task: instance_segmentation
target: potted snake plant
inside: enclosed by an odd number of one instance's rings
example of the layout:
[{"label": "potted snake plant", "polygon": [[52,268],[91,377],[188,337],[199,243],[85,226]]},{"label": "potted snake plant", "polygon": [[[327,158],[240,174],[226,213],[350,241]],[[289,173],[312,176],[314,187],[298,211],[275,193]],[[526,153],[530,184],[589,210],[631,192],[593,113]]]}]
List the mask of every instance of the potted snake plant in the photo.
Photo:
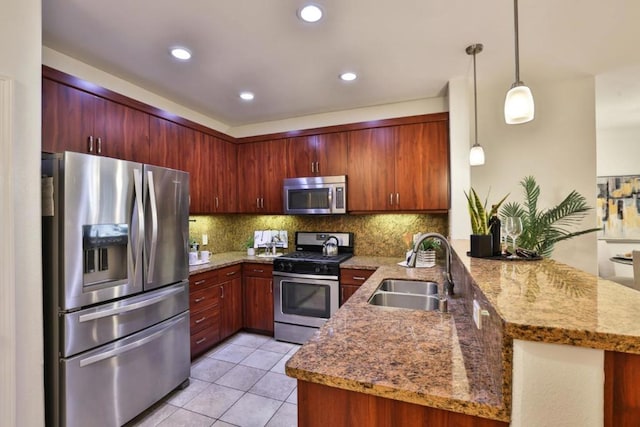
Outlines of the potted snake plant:
[{"label": "potted snake plant", "polygon": [[470,216],[472,232],[470,239],[471,246],[470,249],[470,255],[473,257],[491,257],[493,254],[492,236],[491,234],[490,219],[497,214],[499,208],[509,195],[504,196],[497,204],[492,205],[491,209],[487,212],[487,207],[488,195],[483,204],[473,187],[469,193],[464,192],[468,202],[468,208]]}]

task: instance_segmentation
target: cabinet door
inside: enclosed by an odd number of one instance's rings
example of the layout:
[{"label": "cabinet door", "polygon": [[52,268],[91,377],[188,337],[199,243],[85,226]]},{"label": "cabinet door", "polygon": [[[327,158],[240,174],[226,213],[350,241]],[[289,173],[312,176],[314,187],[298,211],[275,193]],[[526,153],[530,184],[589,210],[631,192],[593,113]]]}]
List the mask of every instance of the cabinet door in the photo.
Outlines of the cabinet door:
[{"label": "cabinet door", "polygon": [[179,133],[184,140],[181,143],[185,145],[184,156],[184,168],[190,175],[190,213],[209,213],[213,212],[213,177],[212,168],[213,148],[209,136],[200,132],[194,131],[188,132],[186,128]]},{"label": "cabinet door", "polygon": [[316,168],[315,166],[316,175],[327,176],[346,175],[348,171],[347,165],[348,163],[348,133],[344,132],[339,132],[335,133],[317,135],[316,154]]},{"label": "cabinet door", "polygon": [[160,166],[176,169],[181,169],[183,165],[182,162],[182,156],[185,151],[181,144],[181,126],[168,120],[152,116],[150,119],[150,150],[149,163]]},{"label": "cabinet door", "polygon": [[241,329],[243,325],[242,289],[242,279],[240,275],[220,285],[221,289],[221,327],[220,329],[221,339],[224,339],[232,335]]},{"label": "cabinet door", "polygon": [[398,198],[396,208],[402,210],[445,210],[449,208],[449,167],[448,126],[446,121],[424,123],[399,126],[394,129],[397,133],[396,140],[395,158],[397,162],[395,172],[395,185]]},{"label": "cabinet door", "polygon": [[289,138],[286,143],[288,168],[287,177],[307,177],[317,175],[316,168],[318,160],[316,154],[317,136],[305,136],[303,137]]},{"label": "cabinet door", "polygon": [[395,200],[394,181],[395,164],[394,153],[394,128],[377,128],[354,131],[349,134],[348,161],[348,173],[349,187],[347,207],[349,211],[382,211],[394,209]]},{"label": "cabinet door", "polygon": [[104,99],[96,98],[96,109],[94,133],[97,154],[110,157],[144,163],[149,163],[149,115],[141,111]]},{"label": "cabinet door", "polygon": [[242,213],[249,213],[258,212],[260,208],[260,200],[262,196],[260,174],[261,169],[260,160],[260,148],[259,143],[248,143],[239,145],[237,151],[238,185],[238,211]]},{"label": "cabinet door", "polygon": [[275,141],[269,141],[261,143],[261,155],[263,168],[261,172],[260,180],[262,184],[263,202],[261,212],[266,213],[283,213],[283,181],[286,176],[287,167],[286,148],[286,140],[277,140]]},{"label": "cabinet door", "polygon": [[95,96],[74,88],[46,79],[42,79],[42,151],[53,153],[65,151],[71,151],[85,153],[89,153],[89,138],[93,133],[95,110]]},{"label": "cabinet door", "polygon": [[213,191],[214,197],[212,201],[215,212],[224,213],[233,213],[237,211],[237,193],[238,189],[237,182],[238,178],[237,167],[237,149],[236,145],[219,139],[214,137],[209,137],[212,142],[214,162],[215,166],[212,171],[213,177]]},{"label": "cabinet door", "polygon": [[273,309],[274,305],[272,272],[274,268],[270,265],[260,264],[245,264],[243,267],[243,319],[245,328],[273,335],[274,323],[274,313]]}]

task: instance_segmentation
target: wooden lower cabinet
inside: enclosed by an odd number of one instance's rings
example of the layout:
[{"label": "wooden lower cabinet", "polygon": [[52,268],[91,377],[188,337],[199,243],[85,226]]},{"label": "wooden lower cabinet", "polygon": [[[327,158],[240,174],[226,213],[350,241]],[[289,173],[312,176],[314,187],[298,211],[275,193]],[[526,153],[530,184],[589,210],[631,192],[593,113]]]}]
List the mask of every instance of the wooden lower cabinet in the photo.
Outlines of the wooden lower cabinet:
[{"label": "wooden lower cabinet", "polygon": [[508,427],[509,423],[482,418],[385,398],[365,394],[298,380],[298,425],[308,427],[323,427],[327,426],[338,427],[364,426],[371,427],[411,426],[446,427]]},{"label": "wooden lower cabinet", "polygon": [[189,292],[190,325],[191,341],[191,355],[192,359],[210,348],[220,340],[220,308],[219,291],[216,286],[218,275],[217,269],[199,274],[194,275],[190,277]]},{"label": "wooden lower cabinet", "polygon": [[220,289],[221,312],[220,321],[220,340],[226,339],[243,328],[242,285],[242,272],[241,265],[236,265],[219,270],[218,276],[220,284],[216,287]]},{"label": "wooden lower cabinet", "polygon": [[273,336],[274,330],[274,303],[273,290],[272,265],[255,263],[248,263],[243,265],[243,306],[244,328],[251,331]]},{"label": "wooden lower cabinet", "polygon": [[625,353],[606,351],[604,363],[605,376],[604,405],[604,427],[634,427],[640,425],[640,372],[640,355]]},{"label": "wooden lower cabinet", "polygon": [[371,270],[353,269],[340,269],[340,307],[360,288],[360,286],[375,272]]}]

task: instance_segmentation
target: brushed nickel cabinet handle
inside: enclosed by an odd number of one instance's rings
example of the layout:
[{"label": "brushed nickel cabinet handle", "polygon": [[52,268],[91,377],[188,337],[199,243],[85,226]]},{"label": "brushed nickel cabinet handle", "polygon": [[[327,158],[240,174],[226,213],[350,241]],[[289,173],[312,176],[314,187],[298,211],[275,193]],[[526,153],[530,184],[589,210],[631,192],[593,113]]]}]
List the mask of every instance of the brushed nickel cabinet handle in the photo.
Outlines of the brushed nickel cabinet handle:
[{"label": "brushed nickel cabinet handle", "polygon": [[223,285],[219,288],[221,288],[221,299],[224,299],[224,287]]},{"label": "brushed nickel cabinet handle", "polygon": [[88,139],[88,152],[91,153],[93,152],[94,148],[94,138],[93,136],[89,136]]},{"label": "brushed nickel cabinet handle", "polygon": [[238,271],[230,271],[232,272],[227,272],[226,275],[229,276],[235,275],[237,272]]},{"label": "brushed nickel cabinet handle", "polygon": [[358,280],[362,281],[366,280],[366,278],[361,276],[353,276],[353,278],[352,276],[353,280]]},{"label": "brushed nickel cabinet handle", "polygon": [[215,207],[218,208],[219,206],[219,199],[216,195],[215,200]]},{"label": "brushed nickel cabinet handle", "polygon": [[316,173],[320,173],[319,168],[319,162],[315,162],[316,164]]},{"label": "brushed nickel cabinet handle", "polygon": [[399,205],[399,193],[396,193],[396,205]]},{"label": "brushed nickel cabinet handle", "polygon": [[194,285],[200,285],[206,282],[206,279],[204,279],[194,282]]},{"label": "brushed nickel cabinet handle", "polygon": [[195,299],[195,301],[193,302],[197,303],[201,302],[206,299],[206,297],[203,297]]},{"label": "brushed nickel cabinet handle", "polygon": [[208,317],[204,316],[203,317],[194,321],[194,323],[198,324],[205,320],[206,320],[206,318]]},{"label": "brushed nickel cabinet handle", "polygon": [[389,201],[390,205],[393,205],[393,193],[390,193],[390,200],[389,198],[390,202]]},{"label": "brushed nickel cabinet handle", "polygon": [[99,136],[96,141],[97,143],[97,150],[98,154],[101,154],[101,139]]},{"label": "brushed nickel cabinet handle", "polygon": [[258,273],[262,273],[265,271],[263,270],[254,269],[253,272]]},{"label": "brushed nickel cabinet handle", "polygon": [[199,345],[205,342],[206,340],[206,338],[201,338],[200,340],[196,341],[196,345]]}]

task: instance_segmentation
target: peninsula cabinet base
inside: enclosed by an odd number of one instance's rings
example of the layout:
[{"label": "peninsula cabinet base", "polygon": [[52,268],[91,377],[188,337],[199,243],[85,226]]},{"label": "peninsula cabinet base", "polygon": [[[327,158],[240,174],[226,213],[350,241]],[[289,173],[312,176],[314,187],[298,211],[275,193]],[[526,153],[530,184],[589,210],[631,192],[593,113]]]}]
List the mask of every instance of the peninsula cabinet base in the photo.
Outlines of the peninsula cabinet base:
[{"label": "peninsula cabinet base", "polygon": [[605,377],[604,404],[604,427],[631,427],[640,425],[640,355],[634,354],[606,351],[604,362]]},{"label": "peninsula cabinet base", "polygon": [[389,399],[298,380],[298,425],[306,427],[350,427],[354,426],[383,427],[399,426],[458,427],[508,427],[509,423],[487,419]]}]

